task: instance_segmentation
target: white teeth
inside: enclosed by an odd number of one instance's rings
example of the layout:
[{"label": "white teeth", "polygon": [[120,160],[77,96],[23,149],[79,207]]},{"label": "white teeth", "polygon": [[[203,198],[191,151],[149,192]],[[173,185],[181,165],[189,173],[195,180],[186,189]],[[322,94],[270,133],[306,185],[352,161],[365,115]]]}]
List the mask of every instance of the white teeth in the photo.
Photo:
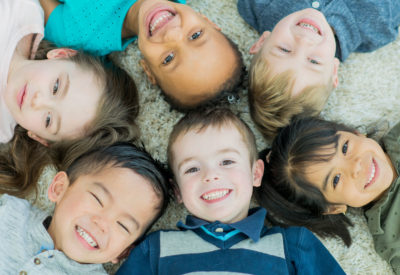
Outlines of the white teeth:
[{"label": "white teeth", "polygon": [[225,190],[221,191],[218,191],[210,193],[206,193],[208,194],[202,196],[203,199],[208,200],[213,200],[218,199],[225,196],[228,192],[229,194],[229,190]]},{"label": "white teeth", "polygon": [[311,30],[316,33],[319,33],[319,30],[317,28],[310,24],[301,22],[302,23],[297,24],[301,27],[303,27]]},{"label": "white teeth", "polygon": [[173,17],[173,14],[169,12],[168,13],[161,16],[156,19],[150,26],[150,33],[152,33],[159,23],[171,17]]},{"label": "white teeth", "polygon": [[81,237],[91,246],[95,248],[99,246],[98,245],[92,238],[88,233],[78,226],[76,226],[76,230]]},{"label": "white teeth", "polygon": [[370,175],[369,179],[367,183],[367,185],[371,182],[375,175],[375,163],[373,162],[371,175]]}]

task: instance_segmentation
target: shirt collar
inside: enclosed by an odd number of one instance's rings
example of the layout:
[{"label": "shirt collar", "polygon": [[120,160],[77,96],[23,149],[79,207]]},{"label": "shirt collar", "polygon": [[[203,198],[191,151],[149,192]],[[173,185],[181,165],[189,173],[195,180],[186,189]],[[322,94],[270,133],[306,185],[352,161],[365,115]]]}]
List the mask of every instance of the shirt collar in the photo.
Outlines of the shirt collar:
[{"label": "shirt collar", "polygon": [[[248,210],[250,211],[248,215],[245,219],[228,225],[233,229],[239,230],[241,232],[246,235],[254,241],[257,242],[260,238],[261,233],[263,228],[266,214],[266,209],[259,207]],[[218,221],[213,222],[209,222],[193,216],[189,214],[186,219],[186,225],[181,220],[177,224],[177,228],[185,230],[193,230],[201,227],[202,226],[208,227],[213,226],[217,224],[224,224]]]}]

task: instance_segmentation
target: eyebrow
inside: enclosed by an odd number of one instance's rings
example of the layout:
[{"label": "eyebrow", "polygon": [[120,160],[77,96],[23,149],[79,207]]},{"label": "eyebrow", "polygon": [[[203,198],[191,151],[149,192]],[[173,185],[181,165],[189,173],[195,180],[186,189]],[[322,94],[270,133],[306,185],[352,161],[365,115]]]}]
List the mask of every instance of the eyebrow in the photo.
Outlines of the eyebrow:
[{"label": "eyebrow", "polygon": [[[114,200],[114,198],[108,189],[100,182],[94,182],[93,184],[100,188],[105,193],[108,198],[112,201]],[[134,223],[137,229],[141,228],[140,227],[140,223],[131,215],[129,214],[125,215]]]},{"label": "eyebrow", "polygon": [[[70,82],[69,75],[70,74],[66,74],[65,84],[62,93],[61,98],[65,98],[69,91]],[[59,115],[57,118],[57,122],[55,130],[53,134],[53,135],[57,135],[61,127],[62,119],[63,118]]]},{"label": "eyebrow", "polygon": [[[239,155],[240,155],[239,151],[234,148],[226,148],[219,150],[212,155],[217,155],[230,152],[233,152]],[[178,172],[182,166],[186,163],[196,158],[194,157],[188,157],[179,163],[178,168]]]}]

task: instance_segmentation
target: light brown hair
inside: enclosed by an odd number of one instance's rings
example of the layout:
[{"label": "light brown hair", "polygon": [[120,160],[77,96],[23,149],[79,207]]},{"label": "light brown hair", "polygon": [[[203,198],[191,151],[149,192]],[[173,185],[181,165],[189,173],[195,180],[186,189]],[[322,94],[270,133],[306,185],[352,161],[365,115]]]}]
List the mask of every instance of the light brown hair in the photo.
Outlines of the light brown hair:
[{"label": "light brown hair", "polygon": [[311,116],[319,114],[326,102],[333,88],[333,84],[324,85],[308,86],[301,91],[298,96],[292,97],[291,95],[295,80],[293,71],[287,71],[273,75],[267,60],[263,59],[260,51],[254,57],[250,66],[249,81],[249,103],[250,113],[252,118],[259,130],[266,139],[272,139],[276,134],[278,129],[288,125],[294,116]]}]

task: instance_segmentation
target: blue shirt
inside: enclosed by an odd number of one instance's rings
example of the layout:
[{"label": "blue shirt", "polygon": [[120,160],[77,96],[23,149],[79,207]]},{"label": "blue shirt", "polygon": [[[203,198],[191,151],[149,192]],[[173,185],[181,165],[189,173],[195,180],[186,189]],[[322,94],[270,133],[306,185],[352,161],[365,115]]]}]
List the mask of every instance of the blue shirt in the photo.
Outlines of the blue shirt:
[{"label": "blue shirt", "polygon": [[231,272],[246,274],[344,274],[342,269],[322,243],[307,229],[299,227],[284,228],[276,227],[268,228],[263,225],[266,213],[266,209],[260,208],[249,210],[249,216],[243,220],[232,224],[224,224],[218,221],[211,223],[189,215],[184,225],[181,221],[177,225],[180,231],[158,231],[151,234],[137,247],[133,251],[118,271],[116,275],[131,274],[182,274],[200,272]]},{"label": "blue shirt", "polygon": [[245,21],[261,33],[266,30],[272,30],[275,25],[284,17],[294,12],[307,8],[315,8],[324,14],[328,22],[335,31],[337,46],[336,56],[343,62],[351,52],[369,52],[377,49],[396,39],[400,22],[400,0],[320,0],[316,1],[310,0],[238,0],[238,11]]},{"label": "blue shirt", "polygon": [[[105,55],[111,52],[124,50],[129,44],[137,39],[137,36],[122,40],[121,35],[124,21],[127,13],[130,8],[137,0],[100,0],[94,1],[90,0],[59,0],[60,4],[55,8],[48,19],[45,29],[45,39],[50,40],[58,46],[69,47],[76,49],[81,49],[95,55]],[[177,0],[173,2],[185,4],[187,0]]]}]

